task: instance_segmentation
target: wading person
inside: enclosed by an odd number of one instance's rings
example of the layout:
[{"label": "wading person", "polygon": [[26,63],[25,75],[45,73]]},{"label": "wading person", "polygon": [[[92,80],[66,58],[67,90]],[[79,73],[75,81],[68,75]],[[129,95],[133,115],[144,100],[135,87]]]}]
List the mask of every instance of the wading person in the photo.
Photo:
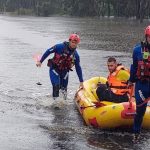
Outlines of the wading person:
[{"label": "wading person", "polygon": [[53,58],[48,60],[48,66],[50,67],[49,72],[49,74],[53,89],[52,94],[54,100],[57,100],[59,96],[59,91],[61,90],[64,96],[64,99],[68,98],[67,97],[67,89],[68,83],[69,71],[72,71],[72,67],[75,66],[76,71],[80,82],[80,87],[83,88],[83,81],[82,70],[80,64],[80,58],[78,53],[76,49],[80,41],[80,37],[76,34],[71,34],[68,42],[64,42],[56,45],[46,50],[46,51],[41,58],[41,60],[37,62],[36,66],[40,67],[43,62],[50,54],[54,53],[54,57]]},{"label": "wading person", "polygon": [[135,83],[135,90],[136,108],[136,114],[134,118],[133,133],[134,131],[135,138],[138,138],[141,130],[142,120],[143,122],[143,117],[145,113],[147,105],[147,103],[150,98],[150,26],[148,26],[145,30],[145,41],[138,44],[134,47],[133,54],[133,63],[131,66],[130,73],[129,86]]},{"label": "wading person", "polygon": [[104,100],[114,102],[120,103],[121,102],[125,102],[129,100],[129,95],[128,97],[130,90],[128,88],[127,82],[129,78],[130,74],[128,70],[123,66],[122,65],[117,63],[116,59],[113,57],[109,57],[107,61],[107,65],[108,67],[109,73],[106,84],[103,84],[99,83],[97,88],[96,91],[97,95],[99,99],[100,100]]}]

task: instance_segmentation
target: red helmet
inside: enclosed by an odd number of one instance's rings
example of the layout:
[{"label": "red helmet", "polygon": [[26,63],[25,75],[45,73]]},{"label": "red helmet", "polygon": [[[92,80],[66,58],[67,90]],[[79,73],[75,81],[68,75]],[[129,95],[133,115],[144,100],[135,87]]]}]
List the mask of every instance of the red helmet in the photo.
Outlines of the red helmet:
[{"label": "red helmet", "polygon": [[80,38],[79,35],[75,34],[71,34],[69,37],[69,42],[70,40],[73,41],[77,41],[78,44],[80,42]]},{"label": "red helmet", "polygon": [[148,36],[146,35],[150,36],[150,25],[146,27],[145,32],[145,36]]}]

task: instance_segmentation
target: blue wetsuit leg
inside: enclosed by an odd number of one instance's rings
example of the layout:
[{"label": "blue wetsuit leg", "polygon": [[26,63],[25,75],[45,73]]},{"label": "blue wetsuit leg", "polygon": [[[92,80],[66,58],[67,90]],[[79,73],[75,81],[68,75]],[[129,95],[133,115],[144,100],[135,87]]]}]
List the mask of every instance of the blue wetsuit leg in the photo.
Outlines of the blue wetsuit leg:
[{"label": "blue wetsuit leg", "polygon": [[[144,97],[146,100],[149,96],[150,98],[150,82],[144,82],[144,83],[140,81],[136,82],[135,88],[135,92],[136,104],[138,105],[143,103],[142,97]],[[136,107],[136,114],[134,120],[133,132],[136,133],[140,133],[141,128],[144,114],[145,114],[146,109],[147,105],[147,103],[144,104]]]},{"label": "blue wetsuit leg", "polygon": [[68,81],[69,76],[69,72],[67,71],[65,71],[61,73],[60,78],[60,88],[63,90],[67,91]]},{"label": "blue wetsuit leg", "polygon": [[50,78],[53,88],[53,89],[52,93],[53,97],[59,97],[59,93],[60,83],[60,74],[53,69],[54,68],[50,68],[49,73]]}]

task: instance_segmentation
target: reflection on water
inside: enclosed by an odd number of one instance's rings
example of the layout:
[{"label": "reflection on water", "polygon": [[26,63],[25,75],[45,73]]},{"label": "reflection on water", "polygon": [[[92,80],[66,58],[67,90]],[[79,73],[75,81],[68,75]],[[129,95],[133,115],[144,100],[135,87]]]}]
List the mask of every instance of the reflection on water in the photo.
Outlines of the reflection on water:
[{"label": "reflection on water", "polygon": [[[32,149],[41,150],[63,149],[67,150],[94,149],[120,149],[135,149],[140,150],[149,149],[150,137],[149,131],[142,131],[142,137],[140,142],[136,144],[132,143],[132,135],[130,131],[113,131],[115,130],[106,131],[92,128],[86,126],[75,105],[73,100],[75,92],[79,88],[79,83],[75,71],[70,73],[68,96],[66,103],[59,111],[52,108],[51,86],[49,81],[48,70],[46,66],[46,62],[44,62],[42,68],[38,69],[35,67],[35,63],[33,59],[33,54],[42,53],[49,47],[57,43],[67,40],[70,33],[75,32],[80,33],[81,39],[81,43],[78,47],[81,59],[81,63],[85,80],[95,76],[108,76],[106,62],[109,56],[115,56],[118,61],[129,67],[131,63],[131,51],[136,42],[143,39],[143,29],[147,23],[140,25],[133,21],[125,20],[102,19],[80,18],[58,17],[18,17],[0,16],[0,50],[1,54],[0,65],[0,104],[1,108],[0,113],[0,121],[1,119],[0,130],[1,134],[0,141],[1,142],[0,149],[9,150]],[[43,83],[38,87],[37,82]]]}]

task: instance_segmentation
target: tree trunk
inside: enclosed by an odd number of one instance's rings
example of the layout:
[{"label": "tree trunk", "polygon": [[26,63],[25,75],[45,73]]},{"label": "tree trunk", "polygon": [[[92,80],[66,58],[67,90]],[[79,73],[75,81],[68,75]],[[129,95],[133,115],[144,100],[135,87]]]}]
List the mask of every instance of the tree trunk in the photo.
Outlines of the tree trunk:
[{"label": "tree trunk", "polygon": [[110,2],[111,1],[107,0],[107,5],[108,13],[108,17],[110,17]]}]

